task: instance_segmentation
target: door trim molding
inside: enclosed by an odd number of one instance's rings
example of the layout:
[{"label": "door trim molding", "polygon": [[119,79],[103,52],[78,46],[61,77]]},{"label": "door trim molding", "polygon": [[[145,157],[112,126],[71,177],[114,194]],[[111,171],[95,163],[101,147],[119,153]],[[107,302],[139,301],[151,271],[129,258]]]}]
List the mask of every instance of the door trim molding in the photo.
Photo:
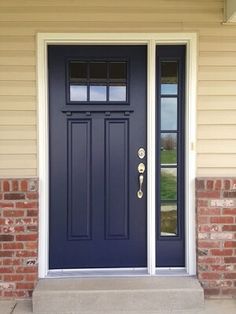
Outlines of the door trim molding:
[{"label": "door trim molding", "polygon": [[148,229],[147,242],[147,274],[152,275],[156,275],[155,250],[155,186],[155,150],[155,103],[156,99],[155,94],[155,60],[156,56],[155,51],[156,45],[168,44],[172,45],[185,44],[187,48],[186,63],[186,133],[186,191],[185,195],[186,213],[185,226],[186,248],[186,270],[188,275],[196,275],[195,214],[195,188],[196,166],[196,106],[197,84],[197,37],[196,33],[103,33],[37,33],[37,81],[38,123],[38,159],[39,195],[39,278],[45,278],[49,271],[49,187],[49,143],[48,136],[49,132],[48,107],[48,80],[47,45],[60,44],[68,45],[91,44],[131,45],[134,44],[147,45],[148,49],[147,72],[147,89],[148,93],[147,98],[147,160],[148,164],[147,179],[147,225]]}]

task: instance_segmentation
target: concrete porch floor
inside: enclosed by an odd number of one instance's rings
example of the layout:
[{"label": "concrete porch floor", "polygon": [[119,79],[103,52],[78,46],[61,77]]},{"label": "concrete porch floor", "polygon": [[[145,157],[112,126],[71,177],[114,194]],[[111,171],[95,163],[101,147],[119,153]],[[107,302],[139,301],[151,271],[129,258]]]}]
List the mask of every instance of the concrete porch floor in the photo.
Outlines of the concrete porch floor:
[{"label": "concrete porch floor", "polygon": [[[145,314],[220,314],[224,313],[231,314],[236,314],[236,299],[229,299],[227,300],[205,300],[205,308],[198,310],[188,310],[182,311],[180,310],[167,312],[160,311],[162,312],[148,313],[142,313]],[[32,314],[32,305],[31,300],[25,300],[21,301],[0,301],[0,314]],[[80,314],[78,313],[69,313],[72,314]],[[51,314],[49,313],[42,313],[45,314]],[[142,314],[141,312],[136,314]],[[117,312],[113,314],[118,314]],[[125,314],[125,312],[121,313]]]}]

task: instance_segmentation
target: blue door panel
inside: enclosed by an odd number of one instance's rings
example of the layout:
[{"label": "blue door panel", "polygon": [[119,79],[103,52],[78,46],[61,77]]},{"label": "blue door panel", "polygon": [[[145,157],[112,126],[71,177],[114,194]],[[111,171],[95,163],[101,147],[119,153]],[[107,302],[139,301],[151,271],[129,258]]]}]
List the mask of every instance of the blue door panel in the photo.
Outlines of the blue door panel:
[{"label": "blue door panel", "polygon": [[67,154],[68,168],[68,238],[73,239],[91,239],[91,196],[92,198],[91,189],[91,120],[68,120],[68,156]]},{"label": "blue door panel", "polygon": [[128,165],[129,157],[129,120],[105,120],[105,141],[106,139],[105,148],[105,198],[106,202],[105,207],[105,215],[106,225],[105,227],[106,239],[128,239],[129,235],[129,169]]},{"label": "blue door panel", "polygon": [[[146,242],[147,236],[146,223],[146,175],[143,189],[144,195],[142,199],[137,198],[137,191],[139,187],[137,167],[140,161],[137,152],[140,147],[146,148],[146,62],[146,46],[49,46],[48,54],[49,64],[49,83],[50,159],[50,231],[49,240],[50,250],[49,263],[51,269],[118,267],[147,267],[147,257]],[[92,101],[82,102],[70,101],[70,89],[68,85],[68,64],[70,60],[87,63],[90,67],[90,62],[127,62],[127,81],[121,83],[110,80],[107,84],[113,88],[111,98],[116,96],[114,86],[127,84],[127,99],[123,102]],[[81,86],[81,82],[73,77],[72,84]],[[91,83],[95,86],[100,86],[96,80]],[[112,76],[119,78],[120,72]],[[83,86],[90,84],[87,80]],[[142,160],[146,165],[146,159]]]}]

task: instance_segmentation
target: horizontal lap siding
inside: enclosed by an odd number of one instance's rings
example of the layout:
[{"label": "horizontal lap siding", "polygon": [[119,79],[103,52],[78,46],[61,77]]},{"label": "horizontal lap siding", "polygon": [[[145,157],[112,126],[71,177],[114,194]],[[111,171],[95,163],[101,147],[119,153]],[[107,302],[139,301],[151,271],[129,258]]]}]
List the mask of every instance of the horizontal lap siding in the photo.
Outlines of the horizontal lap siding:
[{"label": "horizontal lap siding", "polygon": [[236,119],[236,27],[225,26],[221,24],[223,17],[223,0],[172,0],[168,1],[160,0],[149,0],[145,1],[137,0],[98,0],[86,1],[64,0],[0,0],[0,175],[9,177],[16,176],[37,176],[37,157],[36,96],[36,32],[197,32],[199,36],[198,71],[198,84],[197,143],[198,157],[197,161],[198,175],[236,175],[236,151],[235,147]]},{"label": "horizontal lap siding", "polygon": [[198,130],[198,144],[197,148],[198,156],[197,160],[198,174],[202,176],[226,176],[235,175],[236,171],[236,118],[236,29],[232,27],[221,27],[224,31],[207,34],[201,33],[199,39],[199,57],[198,88],[198,110],[197,114]]}]

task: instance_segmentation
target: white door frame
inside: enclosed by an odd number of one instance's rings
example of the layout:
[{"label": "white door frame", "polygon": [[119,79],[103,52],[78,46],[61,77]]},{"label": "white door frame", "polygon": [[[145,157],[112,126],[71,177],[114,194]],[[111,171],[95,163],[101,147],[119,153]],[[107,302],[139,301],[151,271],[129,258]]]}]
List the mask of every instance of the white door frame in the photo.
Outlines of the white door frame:
[{"label": "white door frame", "polygon": [[147,102],[147,160],[148,164],[147,179],[147,228],[148,232],[147,239],[147,260],[148,262],[146,274],[153,275],[157,274],[156,263],[155,205],[155,99],[155,75],[156,45],[169,44],[175,45],[180,44],[185,44],[187,48],[186,67],[186,151],[186,194],[185,205],[186,209],[185,220],[185,235],[186,243],[185,247],[186,257],[186,274],[191,275],[196,275],[195,219],[195,192],[196,158],[195,146],[196,138],[196,97],[197,75],[197,35],[194,33],[124,33],[37,33],[37,77],[38,99],[38,152],[39,198],[39,277],[44,278],[48,275],[49,269],[49,155],[49,142],[48,137],[49,133],[48,106],[48,81],[47,46],[55,44],[71,45],[88,44],[98,45],[107,44],[115,45],[122,44],[137,44],[148,46],[147,74],[148,93]]}]

